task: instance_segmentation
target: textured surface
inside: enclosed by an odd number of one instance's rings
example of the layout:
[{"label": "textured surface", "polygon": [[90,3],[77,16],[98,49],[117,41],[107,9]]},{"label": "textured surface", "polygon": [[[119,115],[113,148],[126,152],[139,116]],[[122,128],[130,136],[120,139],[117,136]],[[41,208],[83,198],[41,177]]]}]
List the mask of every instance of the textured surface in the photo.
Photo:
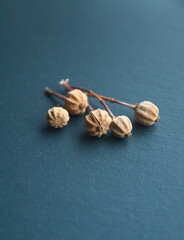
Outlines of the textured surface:
[{"label": "textured surface", "polygon": [[[0,200],[1,214],[0,240],[115,240],[156,239],[169,240],[184,239],[184,167],[183,132],[184,102],[183,98],[184,86],[184,2],[180,0],[136,0],[64,0],[1,0],[0,15],[1,42],[0,61],[0,106],[1,116],[0,121],[1,135],[1,196]],[[45,119],[46,111],[56,103],[44,95],[44,86],[63,92],[57,82],[62,78],[70,77],[73,84],[90,88],[107,95],[114,96],[132,103],[136,103],[143,100],[150,100],[160,107],[161,121],[151,127],[142,127],[134,122],[133,137],[126,140],[117,139],[110,135],[97,139],[89,137],[83,130],[83,117],[73,117],[67,127],[58,131],[48,128]],[[126,114],[133,120],[133,113],[128,109],[115,105],[109,104],[115,114]],[[99,106],[96,101],[92,101],[95,107]]]}]

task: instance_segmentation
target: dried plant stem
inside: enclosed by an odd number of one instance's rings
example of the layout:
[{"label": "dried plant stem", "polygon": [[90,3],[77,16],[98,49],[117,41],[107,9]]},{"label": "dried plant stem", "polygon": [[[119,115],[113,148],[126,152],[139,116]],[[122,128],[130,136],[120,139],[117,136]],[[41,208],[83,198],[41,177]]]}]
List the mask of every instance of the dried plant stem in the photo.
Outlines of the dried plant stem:
[{"label": "dried plant stem", "polygon": [[73,90],[71,86],[69,85],[67,81],[62,81],[61,85],[63,85],[67,91],[69,91]]},{"label": "dried plant stem", "polygon": [[66,100],[68,98],[66,96],[59,94],[50,89],[51,88],[46,87],[45,90],[45,91],[47,94],[55,96],[63,100]]},{"label": "dried plant stem", "polygon": [[89,111],[93,111],[94,110],[91,104],[88,103],[88,109]]},{"label": "dried plant stem", "polygon": [[125,102],[120,101],[113,98],[108,97],[99,95],[103,98],[101,99],[103,99],[110,102],[119,104],[130,108],[135,109],[137,105],[130,104]]},{"label": "dried plant stem", "polygon": [[99,102],[103,105],[106,110],[111,118],[113,119],[116,117],[114,115],[109,108],[105,102],[101,97],[101,96],[91,91],[90,92],[90,93],[92,96],[97,98]]},{"label": "dried plant stem", "polygon": [[[99,96],[104,100],[114,103],[116,103],[130,108],[135,109],[137,106],[137,104],[135,105],[124,102],[114,99],[116,98],[105,97],[107,96],[97,95]],[[88,96],[94,97],[95,96],[91,93],[93,92],[87,89],[75,86],[71,86],[72,89],[79,89],[88,93]]]}]

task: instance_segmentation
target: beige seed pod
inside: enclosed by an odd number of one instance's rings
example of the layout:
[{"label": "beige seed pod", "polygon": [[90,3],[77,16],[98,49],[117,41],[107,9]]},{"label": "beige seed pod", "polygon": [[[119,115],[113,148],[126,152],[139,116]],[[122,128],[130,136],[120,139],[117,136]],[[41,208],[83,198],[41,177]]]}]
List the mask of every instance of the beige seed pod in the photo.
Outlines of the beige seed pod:
[{"label": "beige seed pod", "polygon": [[85,118],[85,122],[84,127],[89,133],[91,136],[95,136],[100,137],[104,134],[106,134],[109,128],[109,126],[112,120],[110,116],[108,115],[107,111],[99,109],[98,109],[91,111]]},{"label": "beige seed pod", "polygon": [[54,107],[50,109],[49,108],[46,118],[50,126],[56,128],[61,128],[65,126],[68,122],[70,118],[67,110],[61,107]]},{"label": "beige seed pod", "polygon": [[136,106],[135,111],[135,117],[137,121],[141,124],[149,126],[160,120],[159,114],[159,110],[158,107],[151,102],[147,101],[143,101]]},{"label": "beige seed pod", "polygon": [[130,137],[132,134],[131,133],[133,126],[132,128],[132,124],[130,120],[127,116],[117,116],[119,117],[115,117],[112,121],[110,125],[110,128],[113,134],[117,137],[121,138]]},{"label": "beige seed pod", "polygon": [[75,115],[84,113],[88,105],[88,99],[87,95],[80,90],[76,89],[74,89],[67,93],[66,99],[65,102],[65,107],[71,115]]}]

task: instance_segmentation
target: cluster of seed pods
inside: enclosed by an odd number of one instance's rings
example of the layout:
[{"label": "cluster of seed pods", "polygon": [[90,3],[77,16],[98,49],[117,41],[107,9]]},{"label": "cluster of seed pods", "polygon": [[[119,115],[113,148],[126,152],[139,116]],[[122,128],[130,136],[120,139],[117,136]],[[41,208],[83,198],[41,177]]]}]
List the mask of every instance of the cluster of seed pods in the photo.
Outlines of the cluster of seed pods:
[{"label": "cluster of seed pods", "polygon": [[[147,126],[151,126],[156,122],[160,120],[158,107],[150,101],[144,101],[134,105],[117,100],[116,99],[100,95],[90,90],[83,88],[69,85],[69,79],[59,81],[60,85],[64,86],[68,92],[66,96],[60,94],[55,92],[48,88],[45,88],[45,92],[49,95],[52,95],[63,100],[64,100],[64,108],[59,106],[49,109],[46,118],[50,126],[56,128],[62,128],[67,125],[71,115],[76,115],[85,113],[88,107],[89,113],[85,117],[84,127],[88,132],[92,136],[100,137],[105,134],[106,134],[109,129],[116,137],[121,138],[130,137],[133,128],[132,124],[130,120],[127,116],[123,115],[119,116],[114,116],[114,115],[109,108],[106,103],[107,101],[125,106],[130,108],[134,110],[134,114],[135,118],[139,123]],[[92,106],[88,102],[89,97],[94,97],[100,102],[104,109],[99,108],[94,110]]]}]

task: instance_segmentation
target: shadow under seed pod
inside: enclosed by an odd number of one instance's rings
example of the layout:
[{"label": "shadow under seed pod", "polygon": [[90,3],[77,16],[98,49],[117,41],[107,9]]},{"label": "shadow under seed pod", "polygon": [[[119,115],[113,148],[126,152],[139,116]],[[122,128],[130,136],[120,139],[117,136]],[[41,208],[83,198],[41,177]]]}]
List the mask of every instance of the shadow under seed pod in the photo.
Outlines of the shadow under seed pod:
[{"label": "shadow under seed pod", "polygon": [[42,126],[40,131],[41,135],[48,137],[50,137],[54,136],[55,140],[56,138],[56,136],[61,137],[64,133],[65,130],[66,132],[65,128],[58,128],[60,129],[53,128],[50,126],[46,124],[45,126]]},{"label": "shadow under seed pod", "polygon": [[107,148],[112,150],[116,149],[120,149],[120,146],[126,146],[130,141],[126,138],[120,140],[120,139],[116,137],[111,134],[110,133],[105,135],[101,138],[96,137],[92,138],[87,132],[84,132],[79,136],[78,140],[79,146],[80,144],[81,149],[85,149],[86,151],[86,147],[97,149],[102,147],[102,144],[104,148]]},{"label": "shadow under seed pod", "polygon": [[148,135],[153,132],[157,129],[156,125],[151,125],[153,126],[149,128],[145,125],[143,125],[139,123],[138,123],[135,119],[133,123],[134,129],[134,136],[139,138],[144,135]]}]

